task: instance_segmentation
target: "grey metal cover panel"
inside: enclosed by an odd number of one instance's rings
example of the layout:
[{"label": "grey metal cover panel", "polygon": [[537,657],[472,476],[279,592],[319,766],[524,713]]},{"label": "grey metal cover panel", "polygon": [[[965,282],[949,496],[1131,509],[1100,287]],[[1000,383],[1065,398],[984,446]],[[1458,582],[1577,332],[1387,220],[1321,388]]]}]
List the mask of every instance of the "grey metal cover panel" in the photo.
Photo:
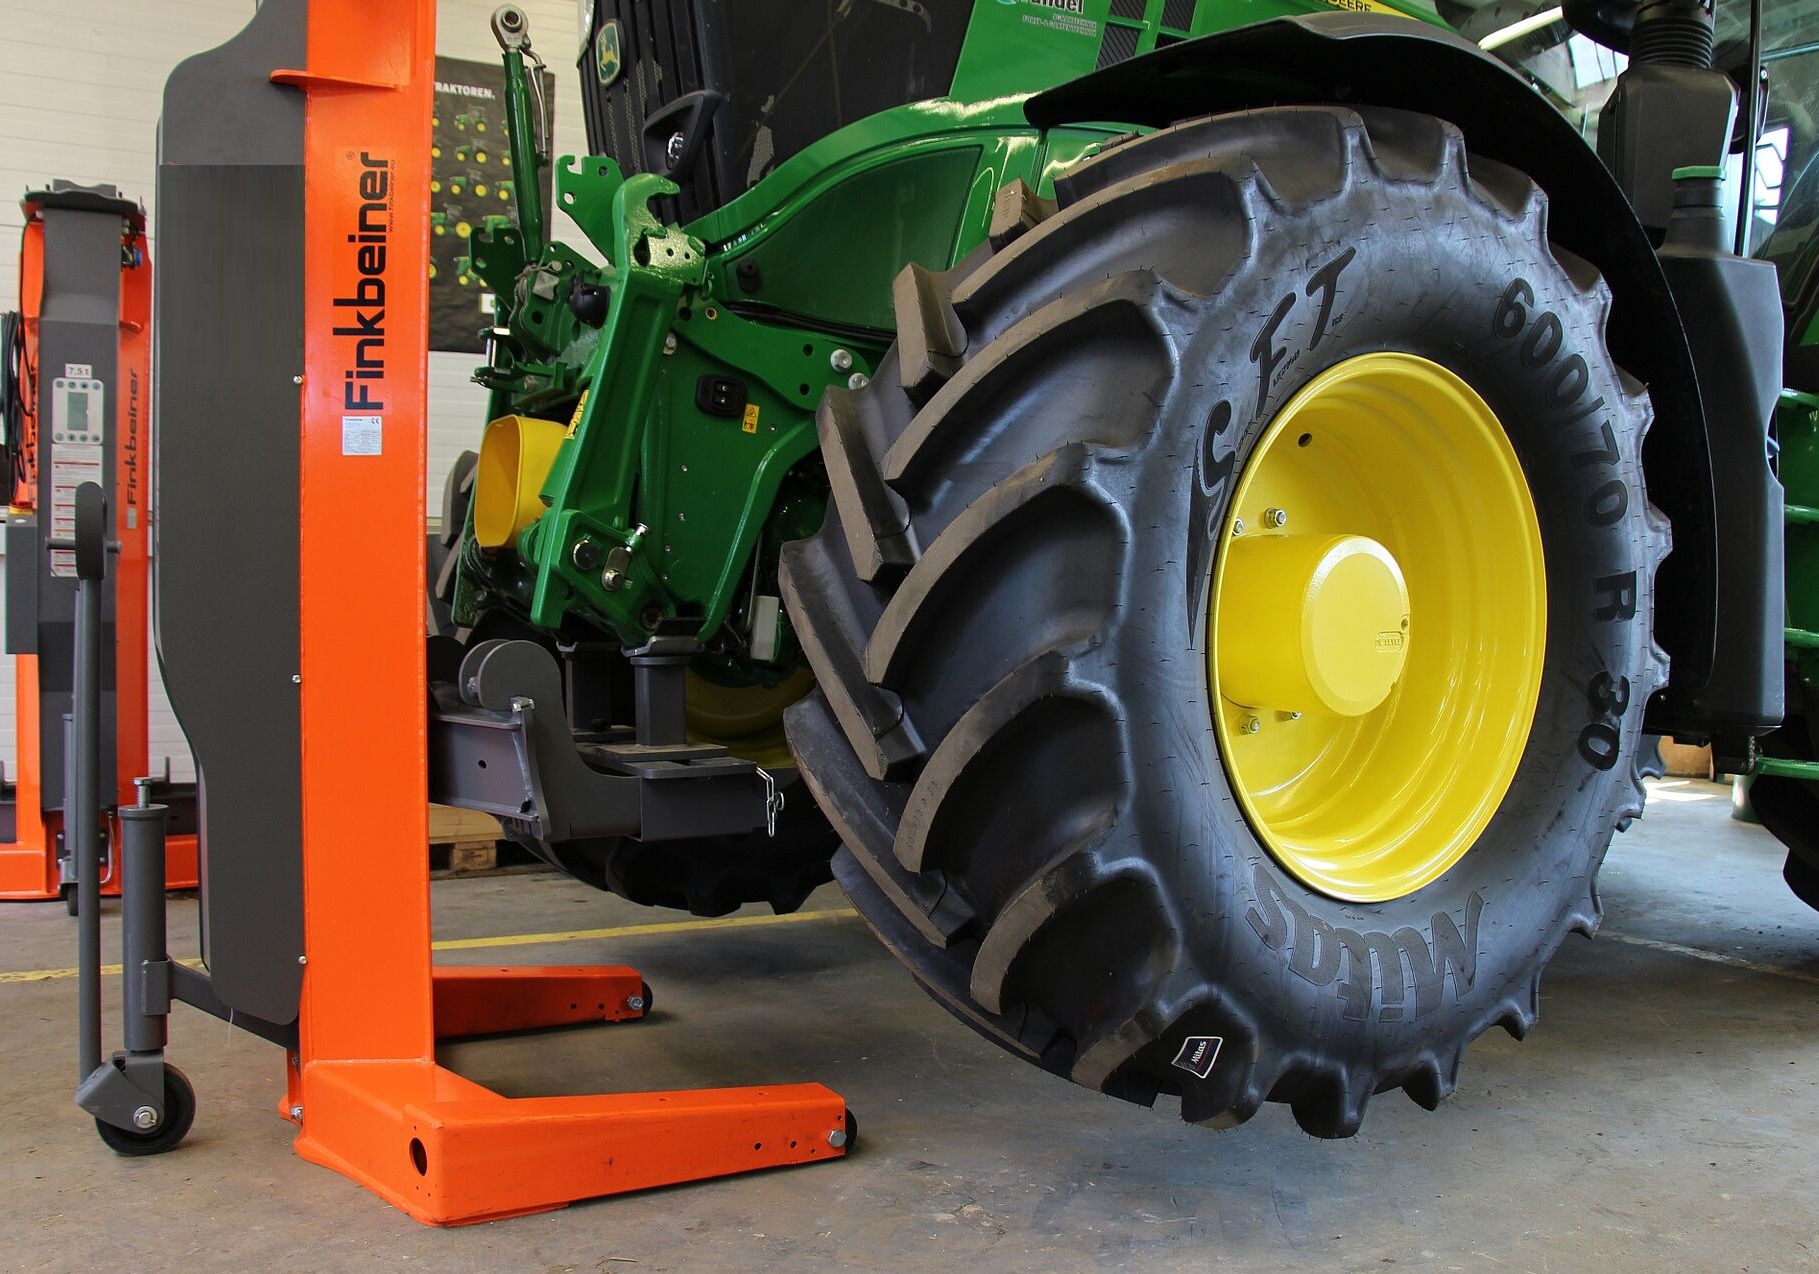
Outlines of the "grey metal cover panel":
[{"label": "grey metal cover panel", "polygon": [[160,261],[154,327],[156,538],[153,599],[156,645],[170,700],[192,748],[198,767],[204,952],[216,991],[227,1005],[279,1024],[297,1018],[303,945],[298,667],[298,488],[303,282],[303,100],[296,90],[269,83],[271,69],[305,65],[305,0],[268,0],[236,39],[181,64],[167,81],[161,122],[158,197]]},{"label": "grey metal cover panel", "polygon": [[6,599],[4,654],[37,654],[36,616],[37,612],[35,589],[40,547],[35,513],[9,514],[6,523],[4,562]]},{"label": "grey metal cover panel", "polygon": [[[125,393],[118,370],[122,217],[117,206],[88,209],[75,200],[46,198],[41,203],[43,230],[43,285],[38,347],[39,422],[36,503],[48,527],[54,512],[53,486],[56,480],[73,481],[61,465],[83,448],[65,445],[55,437],[55,401],[67,372],[103,386],[94,431],[105,438],[99,475],[110,510],[117,499],[114,464]],[[46,811],[64,808],[65,735],[56,725],[72,709],[75,579],[52,574],[52,559],[40,543],[34,561],[40,721],[39,743],[40,805]],[[99,790],[109,804],[116,786],[117,703],[114,660],[103,658]],[[116,588],[111,576],[102,591],[102,649],[115,647]]]}]

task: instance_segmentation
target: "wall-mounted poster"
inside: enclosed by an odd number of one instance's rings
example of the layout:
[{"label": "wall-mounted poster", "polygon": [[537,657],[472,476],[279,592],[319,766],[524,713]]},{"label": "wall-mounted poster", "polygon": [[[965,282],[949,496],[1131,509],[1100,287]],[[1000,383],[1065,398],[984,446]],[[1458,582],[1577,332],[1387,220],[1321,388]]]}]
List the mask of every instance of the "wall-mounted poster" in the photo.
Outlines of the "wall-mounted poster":
[{"label": "wall-mounted poster", "polygon": [[[515,213],[517,182],[509,154],[503,67],[499,63],[437,58],[432,150],[429,349],[481,354],[484,348],[480,332],[492,322],[492,296],[480,278],[467,267],[470,237],[487,215]],[[541,71],[545,139],[553,137],[554,75]],[[551,176],[547,167],[540,176],[544,209],[551,207]]]}]

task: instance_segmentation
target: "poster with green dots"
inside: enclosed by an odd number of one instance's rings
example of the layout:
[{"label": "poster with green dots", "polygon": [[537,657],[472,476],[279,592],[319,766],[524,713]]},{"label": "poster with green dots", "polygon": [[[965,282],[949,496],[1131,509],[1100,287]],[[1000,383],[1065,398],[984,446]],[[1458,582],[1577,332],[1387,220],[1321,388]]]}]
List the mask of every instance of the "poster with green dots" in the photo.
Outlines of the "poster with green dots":
[{"label": "poster with green dots", "polygon": [[[481,332],[493,322],[493,295],[471,268],[469,240],[489,215],[515,215],[517,179],[509,152],[503,70],[499,64],[438,57],[433,121],[429,272],[430,280],[429,349],[479,354],[485,349]],[[555,76],[541,71],[545,140],[553,137]],[[547,167],[540,176],[544,208],[551,208],[551,175]]]}]

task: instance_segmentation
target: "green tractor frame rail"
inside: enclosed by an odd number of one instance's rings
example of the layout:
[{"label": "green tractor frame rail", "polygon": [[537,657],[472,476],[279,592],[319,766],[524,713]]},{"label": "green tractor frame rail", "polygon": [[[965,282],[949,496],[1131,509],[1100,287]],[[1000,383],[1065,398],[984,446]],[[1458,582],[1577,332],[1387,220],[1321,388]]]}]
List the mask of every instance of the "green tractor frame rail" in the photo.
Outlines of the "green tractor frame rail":
[{"label": "green tractor frame rail", "polygon": [[[473,231],[466,265],[498,299],[478,380],[491,392],[485,437],[450,477],[434,589],[447,623],[432,643],[432,798],[498,813],[512,835],[567,872],[638,901],[715,914],[758,900],[787,911],[832,874],[917,980],[970,1027],[1042,1068],[1131,1101],[1178,1095],[1184,1119],[1229,1125],[1276,1099],[1318,1136],[1354,1133],[1370,1095],[1399,1087],[1430,1108],[1452,1090],[1464,1046],[1493,1024],[1521,1037],[1535,1022],[1540,974],[1567,933],[1597,928],[1596,872],[1612,832],[1640,814],[1643,733],[1712,741],[1723,769],[1748,770],[1784,715],[1783,498],[1768,453],[1785,326],[1775,267],[1751,258],[1753,165],[1765,123],[1787,118],[1788,199],[1762,250],[1791,260],[1811,124],[1761,74],[1788,47],[1761,6],[1718,15],[1697,0],[1566,6],[1565,23],[1631,59],[1599,121],[1596,151],[1529,77],[1410,5],[1276,0],[842,0],[827,6],[721,0],[593,0],[578,56],[592,156],[551,158],[533,100],[537,56],[522,11],[498,10],[517,205]],[[1763,766],[1812,780],[1812,748]],[[1784,636],[1806,660],[1819,615]],[[553,237],[560,211],[593,252]]]}]

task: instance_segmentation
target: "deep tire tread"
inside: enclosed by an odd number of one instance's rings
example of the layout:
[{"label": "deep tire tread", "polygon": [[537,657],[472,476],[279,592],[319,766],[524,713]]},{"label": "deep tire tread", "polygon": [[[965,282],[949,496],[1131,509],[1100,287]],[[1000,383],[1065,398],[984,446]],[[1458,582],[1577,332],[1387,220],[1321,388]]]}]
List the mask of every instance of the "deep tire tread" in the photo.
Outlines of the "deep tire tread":
[{"label": "deep tire tread", "polygon": [[840,511],[848,550],[858,579],[870,583],[888,569],[909,569],[919,557],[919,545],[907,506],[884,480],[876,452],[880,432],[875,412],[866,410],[873,399],[863,398],[848,389],[828,389],[817,415],[817,430],[833,502]]},{"label": "deep tire tread", "polygon": [[[993,488],[944,530],[905,578],[879,618],[865,651],[864,674],[875,685],[888,686],[899,680],[950,590],[969,572],[978,568],[978,559],[1015,534],[1024,520],[1041,515],[1057,502],[1069,503],[1071,516],[1091,516],[1097,510],[1089,488],[1091,459],[1085,445],[1071,444],[1032,463]],[[1113,516],[1109,506],[1100,505],[1108,519]]]}]

